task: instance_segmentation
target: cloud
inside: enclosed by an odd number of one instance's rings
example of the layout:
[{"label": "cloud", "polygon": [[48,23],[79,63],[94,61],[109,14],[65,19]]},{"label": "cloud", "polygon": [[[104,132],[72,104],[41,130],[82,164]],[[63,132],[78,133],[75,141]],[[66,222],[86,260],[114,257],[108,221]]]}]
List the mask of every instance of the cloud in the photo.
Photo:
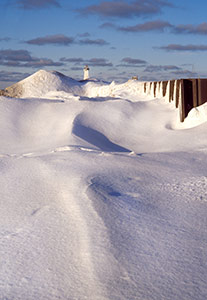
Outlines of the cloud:
[{"label": "cloud", "polygon": [[102,39],[96,39],[94,40],[86,38],[87,39],[79,40],[80,45],[93,45],[102,46],[109,45],[109,43]]},{"label": "cloud", "polygon": [[84,69],[80,67],[71,67],[71,70],[76,71],[82,71]]},{"label": "cloud", "polygon": [[149,67],[148,65],[144,71],[145,72],[151,72],[149,73],[164,71],[179,70],[181,70],[181,68],[173,65],[149,65]]},{"label": "cloud", "polygon": [[129,32],[140,32],[157,31],[162,32],[167,28],[171,28],[172,26],[169,22],[158,20],[154,21],[153,21],[142,23],[144,24],[139,24],[132,26],[122,27],[118,27],[119,32],[120,31]]},{"label": "cloud", "polygon": [[99,28],[106,29],[115,29],[119,31],[126,32],[130,32],[134,33],[139,32],[147,32],[151,31],[164,32],[168,28],[170,33],[179,34],[186,34],[203,35],[207,35],[207,24],[206,22],[200,23],[202,24],[196,25],[188,24],[174,25],[166,21],[158,20],[154,20],[156,21],[151,21],[143,23],[140,23],[132,26],[128,26],[122,27],[110,22],[106,22],[100,25]]},{"label": "cloud", "polygon": [[145,60],[130,58],[131,57],[126,57],[121,60],[122,63],[117,65],[116,66],[116,67],[133,68],[138,68],[145,67],[147,63]]},{"label": "cloud", "polygon": [[0,42],[5,41],[7,42],[11,40],[11,38],[7,37],[2,37],[1,39],[0,37]]},{"label": "cloud", "polygon": [[[56,35],[52,35],[43,37],[39,37],[31,40],[26,41],[25,43],[33,45],[41,46],[48,45],[68,46],[74,43],[75,43],[75,39],[72,37],[70,37],[60,34]],[[94,39],[84,38],[86,39],[81,39],[77,42],[81,45],[94,45],[101,46],[108,45],[109,43],[102,39]],[[86,33],[81,36],[84,37],[89,36],[89,33]]]},{"label": "cloud", "polygon": [[[143,75],[145,76],[141,76],[139,79],[143,81],[157,81],[162,79],[160,77],[155,77],[151,75]],[[163,78],[163,80],[169,80],[166,78],[167,77]]]},{"label": "cloud", "polygon": [[139,68],[143,68],[147,66],[145,65],[129,65],[123,64],[120,64],[116,65],[116,67],[123,68],[137,68],[135,69]]},{"label": "cloud", "polygon": [[139,64],[141,65],[136,65],[130,64],[132,65],[128,64],[119,64],[115,66],[117,67],[121,67],[124,68],[122,67],[127,68],[139,68],[146,67],[145,63],[144,65]]},{"label": "cloud", "polygon": [[38,9],[53,7],[61,7],[59,0],[16,0],[16,5],[21,9],[27,10]]},{"label": "cloud", "polygon": [[113,28],[117,28],[117,27],[114,23],[108,22],[106,22],[102,24],[98,27],[101,28],[111,28],[109,29]]},{"label": "cloud", "polygon": [[124,71],[116,74],[119,76],[122,76],[128,74],[126,73],[128,72]]},{"label": "cloud", "polygon": [[122,0],[116,1],[112,0],[114,1],[104,1],[99,4],[95,5],[91,5],[84,8],[78,10],[78,12],[84,15],[88,15],[93,14],[104,17],[108,17],[127,18],[145,16],[150,15],[157,14],[161,12],[163,7],[169,6],[173,6],[167,1],[161,0],[140,0],[130,1],[130,2]]},{"label": "cloud", "polygon": [[148,63],[144,60],[131,58],[130,57],[126,57],[121,60],[121,61],[130,65],[134,65],[144,64]]},{"label": "cloud", "polygon": [[[66,58],[64,57],[59,59],[61,60],[59,61],[63,62],[74,63],[75,66],[77,65],[77,66],[81,64],[84,65],[86,64],[90,66],[97,67],[111,67],[114,65],[106,59],[102,58],[93,58],[89,59],[77,58]],[[74,66],[73,70],[80,70],[80,67],[75,67]],[[83,69],[81,66],[81,70]]]},{"label": "cloud", "polygon": [[21,63],[17,61],[8,61],[0,60],[0,65],[10,67],[21,67]]},{"label": "cloud", "polygon": [[183,63],[185,64],[181,64],[181,66],[186,66],[184,67],[188,66],[187,67],[191,66],[191,67],[195,64],[189,63]]},{"label": "cloud", "polygon": [[87,32],[80,34],[77,35],[80,37],[89,37],[91,35]]},{"label": "cloud", "polygon": [[8,49],[4,50],[0,50],[0,62],[1,60],[10,61],[20,61],[25,62],[23,61],[28,61],[32,60],[32,58],[30,54],[27,50],[15,50]]},{"label": "cloud", "polygon": [[189,78],[198,77],[198,73],[187,70],[177,66],[171,65],[148,65],[144,71],[144,74],[141,79],[145,81],[152,81],[167,80],[183,78]]},{"label": "cloud", "polygon": [[173,31],[173,33],[180,34],[194,34],[203,35],[207,35],[207,23],[205,22],[196,26],[196,25],[189,24],[185,25],[180,25],[174,26]]},{"label": "cloud", "polygon": [[189,71],[190,70],[177,70],[179,71],[174,71],[170,73],[176,76],[176,78],[183,78],[183,77],[187,78],[198,77],[198,73]]},{"label": "cloud", "polygon": [[29,76],[30,75],[29,73],[13,72],[4,71],[0,71],[0,82],[16,82],[21,80]]},{"label": "cloud", "polygon": [[62,62],[54,62],[53,60],[46,58],[39,58],[31,56],[31,54],[26,50],[15,50],[8,49],[4,50],[0,50],[0,65],[2,65],[10,67],[29,67],[34,68],[48,66],[61,66],[65,64]]},{"label": "cloud", "polygon": [[72,37],[68,37],[64,35],[60,34],[56,35],[52,35],[43,37],[39,37],[31,40],[25,41],[25,43],[33,45],[43,46],[44,45],[53,45],[66,46],[70,45],[74,43],[74,38]]},{"label": "cloud", "polygon": [[108,71],[118,71],[118,68],[114,67],[110,67],[112,68],[108,69]]},{"label": "cloud", "polygon": [[200,51],[207,51],[207,45],[194,45],[190,44],[188,45],[172,44],[168,44],[170,45],[159,47],[155,47],[155,48],[168,51],[189,51],[193,52]]},{"label": "cloud", "polygon": [[24,67],[38,68],[45,67],[58,66],[62,66],[65,64],[58,62],[54,62],[53,60],[46,58],[41,58],[39,59],[35,59],[34,61],[30,61],[22,65]]},{"label": "cloud", "polygon": [[113,65],[112,63],[108,62],[109,61],[103,58],[92,58],[89,60],[85,62],[90,66],[99,67],[112,67]]}]

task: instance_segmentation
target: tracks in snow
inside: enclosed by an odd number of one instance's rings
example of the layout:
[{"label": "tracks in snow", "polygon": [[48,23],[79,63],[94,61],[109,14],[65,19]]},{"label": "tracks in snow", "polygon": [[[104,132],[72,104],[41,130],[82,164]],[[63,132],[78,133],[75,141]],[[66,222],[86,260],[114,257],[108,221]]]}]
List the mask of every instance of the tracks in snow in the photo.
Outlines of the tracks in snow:
[{"label": "tracks in snow", "polygon": [[77,146],[69,145],[67,146],[62,146],[58,147],[53,150],[44,151],[38,152],[29,152],[20,154],[12,153],[10,154],[0,153],[0,159],[3,158],[15,158],[19,159],[23,158],[36,157],[51,154],[61,152],[77,151],[84,152],[88,152],[95,153],[99,155],[106,156],[112,155],[131,156],[140,156],[143,154],[138,154],[133,151],[129,152],[113,152],[115,151],[110,152],[106,151],[107,152],[97,149],[84,147],[82,146]]}]

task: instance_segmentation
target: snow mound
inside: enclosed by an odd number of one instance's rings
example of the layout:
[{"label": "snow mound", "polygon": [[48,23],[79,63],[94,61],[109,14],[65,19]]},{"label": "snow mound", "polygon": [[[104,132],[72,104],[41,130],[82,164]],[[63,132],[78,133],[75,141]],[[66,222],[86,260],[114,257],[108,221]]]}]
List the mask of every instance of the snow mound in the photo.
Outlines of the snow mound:
[{"label": "snow mound", "polygon": [[101,150],[101,151],[110,152],[129,152],[131,151],[121,146],[110,141],[104,134],[97,130],[91,127],[86,123],[85,125],[84,122],[84,116],[82,119],[82,114],[78,115],[74,121],[74,124],[72,132],[74,135],[78,137]]},{"label": "snow mound", "polygon": [[[0,90],[0,96],[5,96],[13,98],[45,98],[49,99],[76,100],[84,100],[79,97],[96,98],[102,98],[106,97],[122,99],[126,99],[132,101],[142,101],[151,100],[152,98],[150,94],[145,94],[143,88],[143,82],[138,81],[130,80],[122,84],[118,84],[113,81],[111,83],[94,78],[92,78],[89,80],[82,80],[78,81],[59,72],[53,71],[40,70],[35,73],[21,81],[8,87],[4,90]],[[97,101],[100,99],[95,99],[93,100]]]},{"label": "snow mound", "polygon": [[14,97],[26,98],[27,97],[45,97],[49,92],[56,91],[62,91],[70,93],[77,94],[81,93],[81,84],[77,81],[59,72],[53,71],[40,70],[23,80],[5,89],[5,96]]},{"label": "snow mound", "polygon": [[183,123],[177,122],[175,126],[174,125],[174,129],[188,129],[199,126],[207,121],[207,103],[204,103],[204,104],[194,108],[191,110],[186,118]]}]

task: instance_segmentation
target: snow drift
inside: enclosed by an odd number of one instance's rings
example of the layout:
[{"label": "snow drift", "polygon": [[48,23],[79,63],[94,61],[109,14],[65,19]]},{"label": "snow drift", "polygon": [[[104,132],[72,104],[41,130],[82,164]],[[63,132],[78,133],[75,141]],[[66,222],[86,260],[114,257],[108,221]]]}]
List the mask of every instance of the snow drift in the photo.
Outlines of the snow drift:
[{"label": "snow drift", "polygon": [[73,92],[73,86],[75,86],[77,91],[79,85],[77,81],[56,71],[50,71],[40,70],[23,80],[5,89],[5,95],[11,97],[22,97],[20,98],[29,97],[41,97],[49,92],[54,91]]},{"label": "snow drift", "polygon": [[96,81],[78,82],[53,72],[41,71],[19,83],[22,91],[21,98],[0,97],[0,291],[0,298],[20,300],[91,299],[115,300],[122,299],[166,300],[179,299],[202,300],[207,298],[207,289],[205,279],[207,275],[206,257],[207,237],[207,177],[206,104],[191,111],[183,124],[178,121],[178,112],[171,103],[166,103],[165,99],[141,94],[140,82],[130,81],[120,85],[113,83],[109,84]]}]

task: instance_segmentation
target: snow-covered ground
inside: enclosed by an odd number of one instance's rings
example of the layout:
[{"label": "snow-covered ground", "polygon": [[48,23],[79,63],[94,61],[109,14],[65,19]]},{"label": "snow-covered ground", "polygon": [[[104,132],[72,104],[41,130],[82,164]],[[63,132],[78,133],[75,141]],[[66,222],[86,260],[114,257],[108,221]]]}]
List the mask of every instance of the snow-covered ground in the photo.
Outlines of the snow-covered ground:
[{"label": "snow-covered ground", "polygon": [[206,104],[192,110],[183,124],[179,122],[178,110],[163,98],[153,99],[151,95],[142,95],[140,82],[130,81],[119,85],[113,82],[109,84],[93,80],[86,82],[78,82],[54,72],[40,71],[17,85],[22,94],[21,98],[0,97],[0,296],[0,300],[51,300],[55,299],[68,300],[84,299],[97,300],[120,300],[124,299],[154,300],[207,299],[207,121],[207,108]]}]

